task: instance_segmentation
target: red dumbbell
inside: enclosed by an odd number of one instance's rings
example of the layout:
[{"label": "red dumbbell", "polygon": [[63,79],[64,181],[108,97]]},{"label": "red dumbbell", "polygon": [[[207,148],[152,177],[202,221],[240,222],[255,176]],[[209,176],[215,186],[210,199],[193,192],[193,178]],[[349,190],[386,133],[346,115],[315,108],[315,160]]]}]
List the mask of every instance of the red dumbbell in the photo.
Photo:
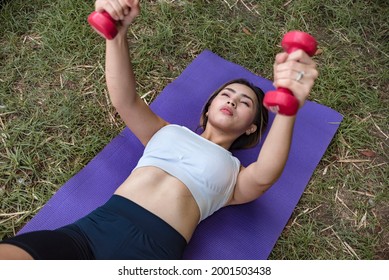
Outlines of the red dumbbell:
[{"label": "red dumbbell", "polygon": [[96,11],[91,13],[88,17],[88,22],[96,32],[105,38],[109,40],[113,39],[117,34],[118,33],[115,20],[106,12],[96,12]]},{"label": "red dumbbell", "polygon": [[[268,92],[265,96],[263,103],[266,108],[272,112],[290,116],[295,115],[297,112],[299,107],[299,103],[296,97],[294,97],[292,93],[289,89],[285,88],[277,88],[277,90]],[[314,37],[304,32],[298,31],[292,31],[285,34],[281,43],[281,45],[287,53],[291,53],[295,51],[300,49],[306,52],[309,56],[313,56],[317,49],[317,43]]]}]

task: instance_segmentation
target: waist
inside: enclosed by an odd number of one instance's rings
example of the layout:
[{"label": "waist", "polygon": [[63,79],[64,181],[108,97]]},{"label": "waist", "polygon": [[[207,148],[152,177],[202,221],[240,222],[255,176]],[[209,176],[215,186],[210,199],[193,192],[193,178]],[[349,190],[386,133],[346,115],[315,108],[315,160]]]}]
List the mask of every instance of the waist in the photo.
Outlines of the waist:
[{"label": "waist", "polygon": [[135,170],[131,174],[116,191],[115,194],[122,196],[136,203],[160,218],[166,222],[181,234],[188,241],[189,241],[199,221],[200,213],[198,206],[191,193],[182,182],[169,174],[156,167],[142,167]]}]

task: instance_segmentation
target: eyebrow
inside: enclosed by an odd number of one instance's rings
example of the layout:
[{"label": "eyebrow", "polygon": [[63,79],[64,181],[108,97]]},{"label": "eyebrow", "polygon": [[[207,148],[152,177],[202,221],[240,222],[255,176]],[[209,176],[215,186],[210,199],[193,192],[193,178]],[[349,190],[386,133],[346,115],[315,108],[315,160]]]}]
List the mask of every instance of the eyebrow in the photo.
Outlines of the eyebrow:
[{"label": "eyebrow", "polygon": [[[255,104],[254,100],[248,95],[244,93],[240,93],[240,95],[251,100],[252,103]],[[231,88],[226,87],[225,89],[230,91],[234,93],[237,93],[236,90],[235,90]]]}]

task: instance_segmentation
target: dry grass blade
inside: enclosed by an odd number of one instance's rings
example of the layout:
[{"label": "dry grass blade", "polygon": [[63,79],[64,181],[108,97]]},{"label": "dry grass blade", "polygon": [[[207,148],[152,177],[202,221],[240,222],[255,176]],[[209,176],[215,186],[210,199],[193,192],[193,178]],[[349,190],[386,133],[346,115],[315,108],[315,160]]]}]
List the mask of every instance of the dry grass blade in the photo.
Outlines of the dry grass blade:
[{"label": "dry grass blade", "polygon": [[342,245],[349,254],[353,257],[354,257],[359,260],[360,259],[358,255],[356,253],[347,242],[343,241],[335,231],[332,227],[331,229],[333,233],[336,237],[341,243]]}]

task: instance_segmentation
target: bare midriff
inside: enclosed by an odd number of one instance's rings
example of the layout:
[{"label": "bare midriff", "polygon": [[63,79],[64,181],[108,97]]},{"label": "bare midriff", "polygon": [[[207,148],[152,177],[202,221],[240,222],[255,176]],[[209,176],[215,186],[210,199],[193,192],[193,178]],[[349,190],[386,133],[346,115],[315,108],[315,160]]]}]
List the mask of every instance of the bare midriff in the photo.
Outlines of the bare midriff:
[{"label": "bare midriff", "polygon": [[148,166],[135,169],[130,175],[115,192],[115,194],[122,196],[136,203],[159,217],[166,222],[176,230],[189,242],[190,239],[198,223],[200,215],[198,206],[191,193],[187,187],[181,181],[157,167]]}]

